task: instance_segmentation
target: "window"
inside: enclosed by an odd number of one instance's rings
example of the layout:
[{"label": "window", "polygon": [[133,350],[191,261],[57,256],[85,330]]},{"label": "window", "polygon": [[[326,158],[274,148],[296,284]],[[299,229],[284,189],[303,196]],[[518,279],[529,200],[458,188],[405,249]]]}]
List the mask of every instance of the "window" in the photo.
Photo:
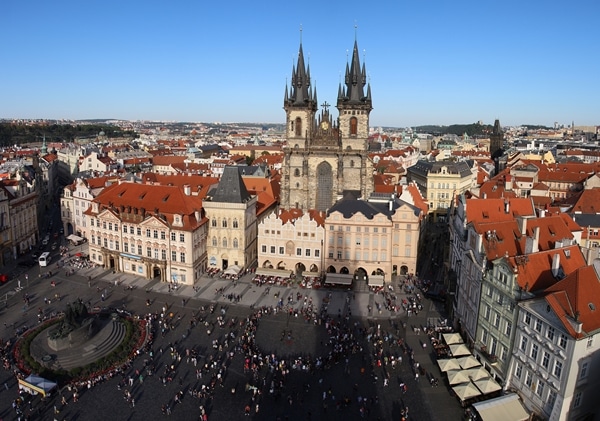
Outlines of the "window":
[{"label": "window", "polygon": [[494,326],[497,328],[499,328],[501,317],[499,313],[497,312],[495,312]]},{"label": "window", "polygon": [[172,251],[171,254],[171,260],[175,262],[177,261],[177,253],[176,251]]},{"label": "window", "polygon": [[161,231],[161,240],[165,240],[166,239],[166,235],[165,231]]},{"label": "window", "polygon": [[520,379],[522,375],[522,365],[520,363],[516,363],[515,368],[515,376]]},{"label": "window", "polygon": [[262,245],[261,248],[262,253],[266,253],[267,251],[267,247],[266,245]]},{"label": "window", "polygon": [[131,226],[129,228],[129,233],[133,235],[134,233],[134,228],[135,227]]},{"label": "window", "polygon": [[311,253],[311,250],[310,249],[306,249],[305,251],[305,255],[306,257],[310,257]]},{"label": "window", "polygon": [[147,257],[151,258],[152,256],[152,251],[151,247],[147,247]]},{"label": "window", "polygon": [[139,227],[138,226],[136,232],[138,236],[141,236],[142,234],[141,228]]},{"label": "window", "polygon": [[[216,237],[213,237],[212,240],[212,245],[213,247],[217,247],[218,245],[218,241]],[[266,253],[266,250],[265,251]]]},{"label": "window", "polygon": [[106,238],[103,239],[104,245],[105,249],[106,248],[108,247],[108,243]]},{"label": "window", "polygon": [[512,323],[510,321],[506,320],[505,327],[505,334],[506,336],[510,336],[512,329]]},{"label": "window", "polygon": [[579,375],[579,379],[583,379],[586,377],[587,377],[588,372],[589,362],[585,362],[583,363],[582,363]]},{"label": "window", "polygon": [[162,260],[166,260],[166,256],[167,256],[166,250],[162,249],[164,250],[161,250],[161,258]]},{"label": "window", "polygon": [[179,241],[181,242],[185,242],[185,235],[184,233],[180,233],[179,236]]},{"label": "window", "polygon": [[128,253],[129,251],[128,243],[124,243],[124,252]]},{"label": "window", "polygon": [[233,228],[238,228],[238,223],[237,219],[234,219],[232,225],[233,223]]},{"label": "window", "polygon": [[233,248],[237,248],[239,247],[239,243],[237,238],[234,238],[233,241]]},{"label": "window", "polygon": [[564,349],[565,348],[566,348],[567,341],[567,337],[563,334],[561,334],[559,340],[559,346]]},{"label": "window", "polygon": [[542,361],[542,366],[546,369],[548,369],[549,365],[550,355],[548,352],[544,351]]},{"label": "window", "polygon": [[227,228],[227,221],[228,220],[224,219],[222,221],[222,228]]},{"label": "window", "polygon": [[106,225],[107,227],[106,221],[103,221],[102,224],[102,228],[105,229],[106,229]]},{"label": "window", "polygon": [[528,338],[524,336],[522,336],[521,340],[520,349],[521,351],[526,352],[527,348],[528,340]]},{"label": "window", "polygon": [[154,251],[154,258],[157,259],[159,258],[159,250],[155,248]]},{"label": "window", "polygon": [[491,313],[491,309],[489,305],[486,304],[485,307],[484,318],[489,321]]},{"label": "window", "polygon": [[127,226],[125,225],[122,226],[123,233],[127,233]]},{"label": "window", "polygon": [[555,334],[555,328],[551,326],[550,325],[547,329],[546,333],[546,337],[551,341],[553,341]]},{"label": "window", "polygon": [[301,248],[297,248],[296,250],[296,254],[297,256],[301,256],[302,254],[302,250]]},{"label": "window", "polygon": [[270,246],[270,252],[271,254],[275,254],[276,250],[276,246]]},{"label": "window", "polygon": [[170,237],[171,241],[175,241],[176,240],[176,236],[175,232],[171,232],[170,235]]},{"label": "window", "polygon": [[553,373],[559,380],[562,373],[562,362],[557,360],[558,361],[555,361]]},{"label": "window", "polygon": [[550,410],[549,412],[551,412],[556,400],[557,394],[554,390],[550,389],[548,397],[548,403]]},{"label": "window", "polygon": [[314,252],[314,256],[318,258],[319,256],[320,258],[320,251],[319,249],[315,249]]},{"label": "window", "polygon": [[573,399],[573,408],[577,408],[581,405],[582,397],[582,391],[578,391],[575,395]]},{"label": "window", "polygon": [[183,263],[185,263],[185,252],[181,252],[180,255],[180,261]]},{"label": "window", "polygon": [[[214,217],[211,221],[211,226],[215,228],[217,227],[217,221]],[[172,238],[173,240],[175,239],[173,238]]]},{"label": "window", "polygon": [[542,324],[541,320],[537,319],[536,319],[535,323],[535,327],[534,328],[537,332],[541,332],[542,330]]},{"label": "window", "polygon": [[505,362],[508,356],[508,351],[506,347],[502,346],[500,357],[500,359]]},{"label": "window", "polygon": [[146,237],[149,238],[151,237],[151,231],[150,229],[146,229]]},{"label": "window", "polygon": [[142,254],[142,245],[138,245],[137,248],[137,254],[141,256]]},{"label": "window", "polygon": [[533,343],[531,348],[530,357],[535,360],[537,359],[539,349],[539,345],[535,343]]},{"label": "window", "polygon": [[488,333],[485,329],[481,331],[483,332],[482,333],[481,340],[483,344],[487,344],[488,337]]},{"label": "window", "polygon": [[222,247],[227,248],[228,246],[227,238],[224,237],[222,240]]},{"label": "window", "polygon": [[524,321],[527,325],[531,325],[531,314],[529,312],[525,312]]},{"label": "window", "polygon": [[592,335],[587,338],[587,348],[589,348],[593,346],[593,342],[594,336]]},{"label": "window", "polygon": [[[342,253],[341,251],[337,251],[337,259],[342,259]],[[367,260],[366,258],[365,260]]]},{"label": "window", "polygon": [[537,381],[536,389],[535,393],[540,397],[543,397],[544,387],[545,386],[543,382],[540,380]]},{"label": "window", "polygon": [[526,374],[525,383],[527,387],[531,388],[533,381],[533,380],[531,372],[527,371],[526,370]]}]

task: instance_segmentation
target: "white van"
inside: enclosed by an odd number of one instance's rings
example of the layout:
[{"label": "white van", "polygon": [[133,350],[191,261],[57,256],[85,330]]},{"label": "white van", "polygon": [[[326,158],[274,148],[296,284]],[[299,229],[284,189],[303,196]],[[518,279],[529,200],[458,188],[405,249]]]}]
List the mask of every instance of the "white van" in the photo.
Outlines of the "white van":
[{"label": "white van", "polygon": [[51,259],[50,253],[49,252],[45,252],[41,254],[38,260],[40,266],[46,266],[50,263]]}]

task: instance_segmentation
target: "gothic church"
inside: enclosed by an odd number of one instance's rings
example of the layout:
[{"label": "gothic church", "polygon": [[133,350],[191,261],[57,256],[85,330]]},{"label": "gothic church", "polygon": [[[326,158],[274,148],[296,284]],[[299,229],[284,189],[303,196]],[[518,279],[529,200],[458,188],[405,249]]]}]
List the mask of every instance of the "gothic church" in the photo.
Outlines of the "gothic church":
[{"label": "gothic church", "polygon": [[318,106],[316,89],[311,83],[310,68],[305,63],[301,43],[299,48],[297,65],[293,67],[290,87],[286,86],[284,98],[284,109],[286,113],[286,132],[287,146],[284,150],[283,175],[281,194],[281,206],[286,209],[297,208],[307,211],[313,209],[326,212],[337,200],[350,194],[366,200],[373,191],[373,162],[369,159],[367,145],[370,113],[372,109],[371,91],[364,63],[360,63],[358,46],[355,39],[351,62],[346,64],[344,85],[340,84],[338,89],[337,106],[339,116],[335,121],[329,110],[330,104],[324,102],[320,113],[317,117]]}]

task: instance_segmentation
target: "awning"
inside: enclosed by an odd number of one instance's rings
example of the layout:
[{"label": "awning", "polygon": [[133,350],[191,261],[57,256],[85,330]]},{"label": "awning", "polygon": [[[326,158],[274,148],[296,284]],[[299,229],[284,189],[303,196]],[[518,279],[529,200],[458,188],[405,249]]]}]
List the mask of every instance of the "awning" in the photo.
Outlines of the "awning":
[{"label": "awning", "polygon": [[83,238],[74,234],[72,234],[68,236],[67,239],[68,240],[76,243],[81,242],[84,240]]},{"label": "awning", "polygon": [[449,345],[450,351],[453,357],[457,357],[469,355],[472,355],[470,351],[466,345],[461,343],[462,344],[457,344]]},{"label": "awning", "polygon": [[458,398],[462,401],[464,401],[473,397],[481,395],[481,392],[470,382],[457,385],[452,388],[456,394]]},{"label": "awning", "polygon": [[257,268],[255,273],[258,275],[265,276],[286,277],[290,277],[292,273],[293,272],[289,270],[285,270],[266,268]]},{"label": "awning", "polygon": [[31,375],[24,379],[18,379],[19,388],[31,394],[40,394],[45,397],[48,394],[55,388],[57,387],[57,383],[51,381],[38,376]]},{"label": "awning", "polygon": [[459,333],[446,333],[442,335],[444,342],[448,345],[464,343],[463,339]]},{"label": "awning", "polygon": [[529,415],[521,403],[517,394],[512,393],[496,398],[487,400],[473,404],[474,409],[476,410],[483,421],[524,421],[529,419]]},{"label": "awning", "polygon": [[326,275],[326,279],[325,284],[351,285],[353,280],[353,275],[349,274],[327,273]]},{"label": "awning", "polygon": [[318,272],[313,272],[305,271],[301,273],[302,278],[303,277],[320,277],[320,273]]},{"label": "awning", "polygon": [[370,275],[368,278],[368,285],[371,286],[383,286],[384,284],[384,276],[382,275]]},{"label": "awning", "polygon": [[242,268],[240,266],[236,265],[231,265],[233,266],[230,266],[226,269],[224,271],[225,274],[238,275]]}]

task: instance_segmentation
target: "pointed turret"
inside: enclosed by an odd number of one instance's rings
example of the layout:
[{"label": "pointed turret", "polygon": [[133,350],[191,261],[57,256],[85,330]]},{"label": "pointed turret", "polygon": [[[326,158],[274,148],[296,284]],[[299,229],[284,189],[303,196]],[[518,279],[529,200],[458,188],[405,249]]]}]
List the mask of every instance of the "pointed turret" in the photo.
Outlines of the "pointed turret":
[{"label": "pointed turret", "polygon": [[498,119],[496,119],[490,137],[490,155],[492,159],[496,159],[502,155],[503,151],[504,137],[503,132]]},{"label": "pointed turret", "polygon": [[314,98],[311,98],[311,92],[310,69],[305,63],[302,44],[300,44],[298,55],[297,64],[293,66],[291,80],[291,88],[288,96],[287,91],[284,100],[284,106],[291,106],[295,107],[299,106],[304,107],[314,105],[316,110],[316,103],[314,103]]}]

